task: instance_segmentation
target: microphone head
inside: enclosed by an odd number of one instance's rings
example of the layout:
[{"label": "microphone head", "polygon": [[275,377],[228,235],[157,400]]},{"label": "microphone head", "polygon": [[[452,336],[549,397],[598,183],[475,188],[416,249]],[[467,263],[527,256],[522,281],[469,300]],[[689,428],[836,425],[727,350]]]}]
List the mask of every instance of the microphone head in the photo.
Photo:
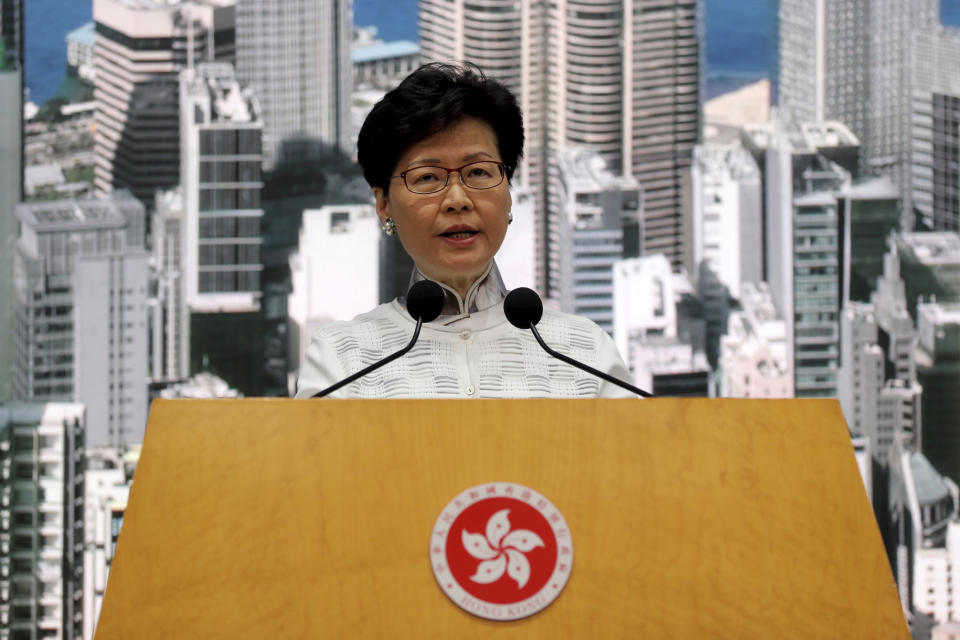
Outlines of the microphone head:
[{"label": "microphone head", "polygon": [[414,320],[421,320],[425,323],[432,321],[439,316],[444,306],[446,299],[445,293],[439,285],[429,280],[422,280],[415,283],[409,290],[406,297],[407,310]]},{"label": "microphone head", "polygon": [[504,312],[509,322],[520,329],[528,329],[539,322],[543,313],[543,304],[538,294],[531,289],[524,287],[519,287],[509,292],[504,301]]}]

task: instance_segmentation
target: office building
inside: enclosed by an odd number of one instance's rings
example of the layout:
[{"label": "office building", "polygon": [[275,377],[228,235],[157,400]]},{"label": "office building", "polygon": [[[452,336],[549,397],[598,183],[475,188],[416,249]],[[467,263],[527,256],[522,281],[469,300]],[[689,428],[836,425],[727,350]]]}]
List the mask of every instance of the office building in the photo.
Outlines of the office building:
[{"label": "office building", "polygon": [[657,396],[664,397],[709,397],[713,395],[712,388],[711,370],[704,353],[695,351],[693,346],[676,338],[662,337],[650,337],[645,341],[631,343],[629,358],[634,365],[633,375],[636,386]]},{"label": "office building", "polygon": [[185,224],[182,189],[178,188],[167,191],[157,192],[152,228],[152,249],[153,255],[151,280],[157,283],[155,297],[150,300],[150,333],[151,337],[150,374],[151,385],[167,384],[186,379],[190,374],[190,319],[186,296],[184,252],[186,228]]},{"label": "office building", "polygon": [[571,147],[599,153],[612,173],[635,177],[643,191],[642,219],[635,224],[643,229],[641,248],[630,256],[664,253],[678,269],[683,260],[683,189],[699,134],[700,41],[698,32],[700,3],[695,0],[612,0],[596,1],[568,0],[559,4],[533,0],[490,0],[483,2],[422,0],[419,17],[423,61],[470,60],[504,83],[516,94],[528,124],[526,152],[518,177],[532,188],[545,219],[538,226],[540,272],[537,279],[548,296],[555,296],[548,282],[547,266],[550,254],[549,191],[557,174],[549,165],[550,156]]},{"label": "office building", "polygon": [[78,401],[86,405],[89,443],[115,445],[141,441],[146,421],[148,255],[143,249],[143,206],[129,194],[120,193],[110,200],[63,200],[17,205],[16,212],[23,228],[17,247],[17,278],[14,305],[16,316],[14,385],[15,397],[25,402]]},{"label": "office building", "polygon": [[868,29],[871,11],[879,8],[877,3],[867,3],[850,0],[780,0],[778,8],[779,84],[778,104],[782,115],[795,122],[838,120],[849,126],[859,137],[866,129],[871,83],[867,72],[870,52],[870,33]]},{"label": "office building", "polygon": [[182,271],[184,300],[190,314],[189,329],[179,339],[189,342],[190,373],[208,371],[222,377],[246,395],[262,395],[263,337],[261,308],[263,260],[262,155],[263,120],[258,100],[250,87],[240,85],[230,64],[204,63],[183,71],[180,77],[181,122],[180,135],[180,192],[182,196]]},{"label": "office building", "polygon": [[876,314],[874,304],[851,303],[845,306],[840,321],[840,369],[837,376],[837,395],[852,435],[865,437],[870,441],[872,457],[884,470],[890,465],[897,448],[920,448],[923,417],[921,404],[923,389],[907,371],[903,378],[887,377],[887,373],[897,369],[887,365],[888,355],[894,359],[897,336],[892,340],[883,314]]},{"label": "office building", "polygon": [[[911,137],[911,106],[913,90],[925,91],[919,76],[924,74],[915,65],[926,65],[927,73],[937,73],[928,62],[917,55],[913,41],[915,32],[928,32],[939,28],[939,2],[935,0],[882,0],[871,2],[852,0],[779,0],[779,104],[784,116],[799,122],[824,119],[838,120],[846,124],[863,143],[863,173],[889,175],[904,201],[905,227],[912,230],[909,180]],[[956,69],[951,60],[946,66]]]},{"label": "office building", "polygon": [[718,364],[721,338],[727,331],[731,300],[740,298],[741,282],[760,282],[763,277],[763,219],[761,175],[755,159],[737,142],[699,144],[695,149],[693,165],[691,169],[691,205],[688,209],[685,224],[688,235],[685,257],[685,266],[696,282],[698,295],[703,304],[707,330],[707,357],[713,368]]},{"label": "office building", "polygon": [[939,471],[956,482],[960,481],[960,403],[960,310],[960,303],[927,302],[917,306],[917,326],[918,344],[913,356],[915,362],[918,382],[923,386],[923,417],[922,452]]},{"label": "office building", "polygon": [[[372,205],[329,205],[320,209],[304,211],[298,252],[292,255],[290,261],[292,291],[288,299],[288,312],[291,330],[291,352],[294,356],[297,370],[313,333],[323,325],[336,320],[348,320],[375,307],[380,302],[381,274],[388,275],[382,267],[384,250],[380,243],[400,243],[396,237],[385,238],[380,228],[380,222]],[[350,278],[329,277],[335,273],[350,273]]]},{"label": "office building", "polygon": [[795,377],[794,390],[797,397],[831,397],[836,395],[836,375],[838,366],[839,318],[843,286],[842,192],[849,187],[857,165],[858,140],[848,129],[838,122],[798,125],[776,121],[769,129],[748,130],[746,145],[765,162],[765,271],[775,303],[785,321],[791,344],[791,364]]},{"label": "office building", "polygon": [[957,484],[943,474],[920,452],[902,449],[891,462],[890,507],[896,534],[897,560],[894,570],[904,609],[916,613],[942,616],[947,620],[953,604],[949,594],[952,590],[952,569],[948,570],[944,563],[956,549],[956,527],[959,500]]},{"label": "office building", "polygon": [[889,235],[899,230],[901,218],[901,202],[898,192],[888,178],[872,178],[853,184],[842,192],[844,250],[845,264],[843,272],[847,275],[844,282],[844,301],[868,302],[877,282],[883,271],[883,260]]},{"label": "office building", "polygon": [[960,54],[960,31],[938,27],[915,31],[912,35],[914,57],[911,72],[912,89],[910,107],[910,165],[909,170],[911,213],[914,222],[904,228],[951,231],[960,231],[960,173],[956,159],[960,153],[960,145],[956,133],[960,124],[960,68],[955,64]]},{"label": "office building", "polygon": [[[15,246],[19,228],[13,208],[22,198],[23,164],[23,111],[22,68],[17,59],[9,56],[0,56],[0,301],[13,299],[14,263]],[[0,306],[0,402],[12,398],[13,338],[14,314],[12,305],[4,304]],[[8,15],[19,15],[20,3],[2,0],[3,18],[0,22],[6,35]]]},{"label": "office building", "polygon": [[180,178],[178,73],[182,70],[204,61],[233,61],[235,49],[234,0],[202,0],[198,2],[155,0],[94,0],[93,17],[96,24],[94,97],[97,104],[95,119],[95,190],[98,195],[110,194],[114,189],[127,189],[147,207],[153,207],[155,190],[176,186]]},{"label": "office building", "polygon": [[312,141],[345,150],[351,148],[353,141],[346,139],[350,134],[350,103],[352,88],[352,68],[350,54],[352,27],[352,6],[349,0],[329,0],[322,2],[303,0],[236,0],[237,76],[241,83],[254,89],[263,108],[263,164],[267,171],[285,159],[281,155],[281,144],[291,141]]},{"label": "office building", "polygon": [[916,371],[913,353],[917,344],[917,336],[914,322],[908,310],[909,301],[904,280],[901,276],[901,266],[900,255],[896,250],[897,243],[896,236],[891,236],[888,241],[890,248],[883,258],[883,272],[877,280],[876,290],[871,296],[871,302],[878,329],[878,341],[884,352],[884,380],[897,379],[909,383],[916,381]]},{"label": "office building", "polygon": [[81,638],[84,623],[82,603],[83,587],[84,460],[85,434],[84,406],[76,404],[49,403],[34,405],[12,405],[0,408],[0,458],[3,480],[0,484],[0,590],[4,595],[0,604],[0,627],[6,638]]},{"label": "office building", "polygon": [[261,206],[263,122],[258,102],[249,89],[241,89],[230,64],[208,63],[183,71],[180,77],[180,185],[183,201],[183,272],[186,303],[194,313],[257,312],[261,293],[261,255],[263,210]]},{"label": "office building", "polygon": [[685,275],[673,273],[669,260],[662,253],[647,257],[621,260],[613,267],[614,341],[639,387],[657,394],[656,387],[665,395],[709,396],[712,385],[709,366],[705,356],[705,330],[702,311],[694,296],[694,288]]},{"label": "office building", "polygon": [[644,342],[648,337],[676,337],[678,324],[675,287],[676,283],[669,260],[660,253],[649,257],[623,260],[614,265],[614,340],[618,350],[627,360],[628,367],[633,371],[635,367],[629,360],[631,342]]},{"label": "office building", "polygon": [[602,157],[595,152],[567,151],[551,158],[556,167],[556,176],[551,188],[550,198],[557,201],[551,208],[549,224],[552,251],[548,254],[549,289],[562,310],[589,318],[610,334],[613,330],[613,265],[624,258],[624,244],[632,241],[635,246],[638,238],[626,239],[625,234],[634,231],[640,204],[639,186],[632,178],[615,175],[608,170]]},{"label": "office building", "polygon": [[745,282],[741,284],[740,309],[730,313],[726,334],[720,340],[720,396],[725,397],[768,398],[792,398],[794,379],[790,364],[789,344],[786,333],[786,323],[778,315],[768,287],[764,282],[756,283]]},{"label": "office building", "polygon": [[740,298],[741,282],[760,282],[763,274],[762,193],[759,167],[752,156],[738,144],[713,144],[699,145],[695,148],[692,169],[692,206],[690,226],[692,234],[686,265],[689,274],[698,274],[705,269],[715,274],[718,281],[733,298]]},{"label": "office building", "polygon": [[24,0],[0,0],[0,40],[2,44],[3,56],[0,56],[0,69],[5,66],[22,68],[25,59],[24,52],[24,14],[25,4]]},{"label": "office building", "polygon": [[916,319],[916,308],[918,301],[935,299],[946,302],[954,302],[960,300],[960,232],[921,232],[919,233],[904,233],[894,236],[894,244],[899,264],[899,269],[905,288],[905,297],[907,308],[912,318]]}]

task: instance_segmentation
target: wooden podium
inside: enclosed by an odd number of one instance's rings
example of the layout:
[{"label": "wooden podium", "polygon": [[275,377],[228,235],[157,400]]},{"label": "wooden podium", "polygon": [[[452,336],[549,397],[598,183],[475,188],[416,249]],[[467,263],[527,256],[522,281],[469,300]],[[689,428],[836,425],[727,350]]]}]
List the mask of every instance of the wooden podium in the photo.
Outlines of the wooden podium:
[{"label": "wooden podium", "polygon": [[[100,618],[96,639],[529,638],[910,638],[838,403],[831,400],[383,400],[240,400],[159,400],[154,403]],[[537,490],[563,512],[575,543],[575,558],[569,582],[557,600],[532,618],[494,623],[465,613],[446,597],[433,577],[427,548],[435,520],[448,502],[468,487],[498,481],[518,483]]]}]

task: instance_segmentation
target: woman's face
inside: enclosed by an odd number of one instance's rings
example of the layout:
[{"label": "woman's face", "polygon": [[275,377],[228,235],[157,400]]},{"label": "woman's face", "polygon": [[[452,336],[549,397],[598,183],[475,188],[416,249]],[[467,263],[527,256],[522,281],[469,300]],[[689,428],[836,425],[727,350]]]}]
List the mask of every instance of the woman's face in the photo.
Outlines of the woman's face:
[{"label": "woman's face", "polygon": [[[382,223],[388,216],[394,220],[399,239],[422,273],[432,279],[445,283],[465,295],[470,286],[485,270],[504,239],[512,203],[507,179],[491,189],[477,190],[464,186],[457,173],[451,173],[446,188],[433,194],[416,194],[409,191],[400,178],[391,179],[389,195],[374,187],[378,215]],[[398,160],[393,175],[421,166],[456,168],[471,162],[489,160],[500,161],[495,133],[490,126],[481,120],[467,117],[462,119],[446,129],[408,148]]]}]

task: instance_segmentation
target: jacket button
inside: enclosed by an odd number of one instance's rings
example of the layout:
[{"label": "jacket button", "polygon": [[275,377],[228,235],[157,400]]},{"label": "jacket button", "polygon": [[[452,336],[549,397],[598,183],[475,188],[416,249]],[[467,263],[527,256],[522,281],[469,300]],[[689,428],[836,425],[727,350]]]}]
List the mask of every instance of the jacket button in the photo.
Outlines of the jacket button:
[{"label": "jacket button", "polygon": [[459,333],[459,335],[461,339],[466,340],[470,339],[472,332],[469,330],[464,330]]},{"label": "jacket button", "polygon": [[468,385],[465,389],[465,393],[468,395],[473,395],[475,390],[473,385]]}]

